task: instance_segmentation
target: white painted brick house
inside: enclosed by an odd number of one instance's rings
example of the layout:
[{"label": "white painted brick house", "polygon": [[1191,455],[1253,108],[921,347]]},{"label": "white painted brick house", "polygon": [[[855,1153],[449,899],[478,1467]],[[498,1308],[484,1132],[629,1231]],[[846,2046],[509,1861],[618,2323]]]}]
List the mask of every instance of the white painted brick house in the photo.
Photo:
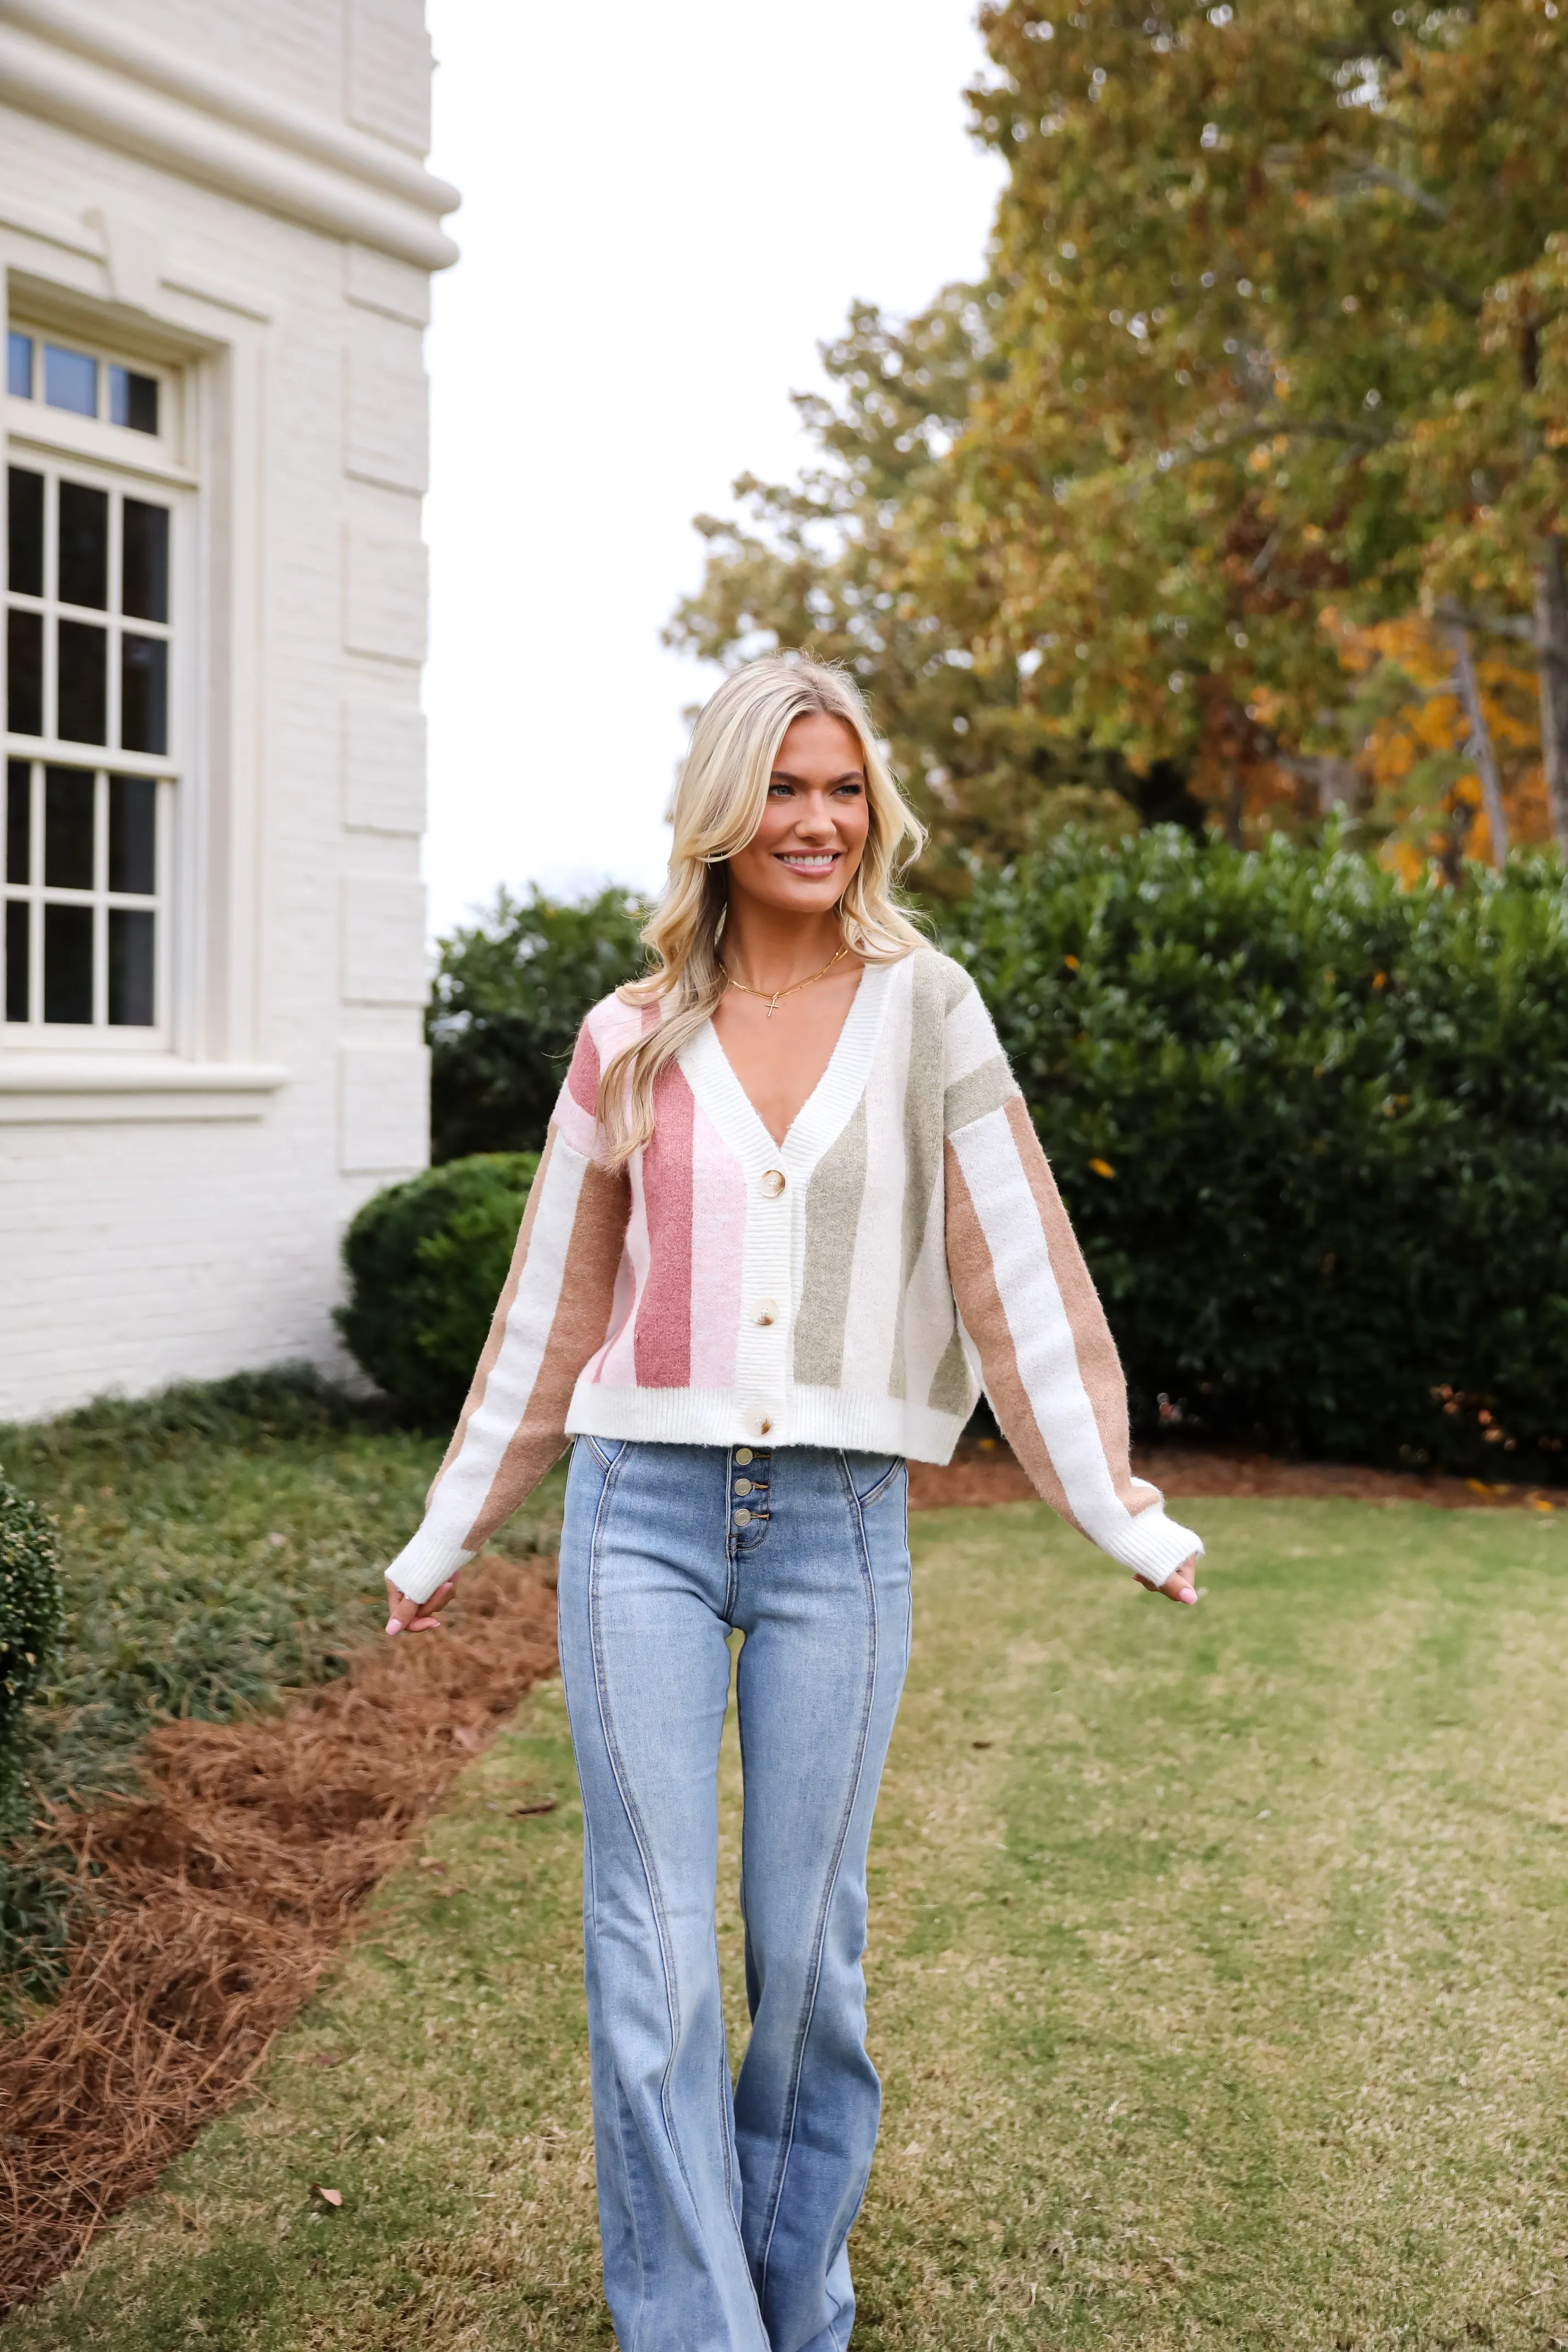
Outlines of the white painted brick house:
[{"label": "white painted brick house", "polygon": [[8,532],[4,1028],[0,1034],[0,1418],[36,1416],[94,1395],[304,1357],[332,1364],[340,1229],[367,1193],[426,1160],[422,742],[418,691],[424,642],[425,324],[430,273],[455,257],[439,223],[457,197],[424,171],[431,63],[421,0],[0,0],[0,247],[7,316]]}]

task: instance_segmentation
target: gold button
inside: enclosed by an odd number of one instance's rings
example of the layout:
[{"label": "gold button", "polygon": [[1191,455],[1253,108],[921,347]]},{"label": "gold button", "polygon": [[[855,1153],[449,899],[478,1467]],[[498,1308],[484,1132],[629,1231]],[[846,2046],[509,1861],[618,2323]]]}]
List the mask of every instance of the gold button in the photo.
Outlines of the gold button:
[{"label": "gold button", "polygon": [[765,1198],[775,1201],[782,1195],[786,1188],[786,1178],[781,1171],[775,1169],[765,1171],[760,1181],[760,1189]]},{"label": "gold button", "polygon": [[733,1515],[734,1523],[737,1527],[743,1528],[750,1524],[752,1515],[747,1508],[739,1508],[735,1511]]},{"label": "gold button", "polygon": [[776,1301],[768,1298],[758,1302],[753,1310],[753,1320],[758,1326],[768,1327],[776,1322],[779,1317],[779,1308]]},{"label": "gold button", "polygon": [[735,1482],[733,1491],[737,1496],[743,1497],[749,1495],[752,1491],[752,1482],[745,1478],[740,1478]]},{"label": "gold button", "polygon": [[753,1457],[751,1449],[745,1447],[736,1449],[734,1458],[737,1465],[746,1465],[750,1463]]}]

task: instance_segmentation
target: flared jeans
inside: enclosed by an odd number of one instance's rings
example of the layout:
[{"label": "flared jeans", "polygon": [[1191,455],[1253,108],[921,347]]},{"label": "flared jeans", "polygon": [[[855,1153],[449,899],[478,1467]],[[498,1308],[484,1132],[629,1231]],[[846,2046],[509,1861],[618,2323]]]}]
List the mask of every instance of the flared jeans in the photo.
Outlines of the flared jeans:
[{"label": "flared jeans", "polygon": [[[622,2352],[844,2352],[854,2315],[846,2240],[863,2195],[879,2122],[880,2084],[864,2049],[866,1857],[875,1797],[907,1665],[911,1612],[903,1460],[809,1448],[734,1449],[578,1438],[570,1467],[559,1573],[559,1651],[583,1802],[585,1957],[596,2158],[606,2294]],[[733,2092],[722,2011],[716,1923],[718,1759],[736,1628],[745,1636],[736,1669],[745,1803],[741,1890],[750,2037]]]}]

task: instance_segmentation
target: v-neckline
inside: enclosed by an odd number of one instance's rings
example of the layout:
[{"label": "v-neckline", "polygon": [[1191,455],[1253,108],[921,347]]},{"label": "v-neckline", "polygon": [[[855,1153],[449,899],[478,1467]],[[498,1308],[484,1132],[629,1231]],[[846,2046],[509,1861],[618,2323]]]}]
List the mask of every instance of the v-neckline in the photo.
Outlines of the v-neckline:
[{"label": "v-neckline", "polygon": [[846,1034],[852,1024],[865,982],[869,967],[862,963],[854,993],[841,1023],[840,1028],[819,1077],[792,1117],[781,1139],[774,1137],[737,1073],[725,1047],[711,1013],[707,1024],[727,1070],[746,1102],[747,1108],[771,1149],[783,1152],[830,1077]]},{"label": "v-neckline", "polygon": [[732,1065],[710,1016],[677,1057],[695,1095],[747,1165],[769,1166],[782,1161],[800,1175],[815,1163],[847,1122],[863,1089],[890,977],[905,959],[894,963],[862,965],[860,981],[827,1062],[816,1084],[792,1118],[781,1143],[773,1137]]}]

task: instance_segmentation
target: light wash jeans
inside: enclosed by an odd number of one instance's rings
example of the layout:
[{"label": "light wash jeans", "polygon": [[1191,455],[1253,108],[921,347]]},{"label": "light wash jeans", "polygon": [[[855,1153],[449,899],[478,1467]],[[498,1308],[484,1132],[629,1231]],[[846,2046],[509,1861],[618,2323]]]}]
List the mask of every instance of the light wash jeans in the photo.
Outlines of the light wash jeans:
[{"label": "light wash jeans", "polygon": [[[800,1448],[752,1451],[578,1438],[570,1468],[559,1570],[559,1650],[585,1813],[585,1966],[605,2291],[622,2352],[843,2352],[854,2315],[846,2240],[864,2192],[880,2116],[880,2083],[864,2050],[865,1864],[874,1801],[908,1660],[910,1621],[905,1466],[901,1459]],[[750,2039],[733,2095],[721,2007],[716,1929],[716,1767],[730,1682],[729,1629],[743,1631],[737,1685],[745,1789],[742,1886]]]}]

